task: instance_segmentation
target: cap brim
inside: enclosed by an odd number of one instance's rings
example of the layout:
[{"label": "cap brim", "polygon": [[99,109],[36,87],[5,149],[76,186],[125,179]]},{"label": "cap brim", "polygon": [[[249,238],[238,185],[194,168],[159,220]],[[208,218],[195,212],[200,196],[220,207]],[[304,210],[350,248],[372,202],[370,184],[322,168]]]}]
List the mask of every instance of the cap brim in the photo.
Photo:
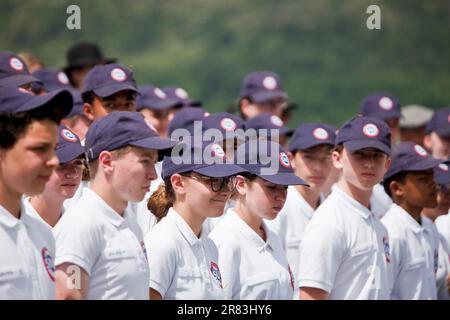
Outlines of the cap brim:
[{"label": "cap brim", "polygon": [[180,101],[173,99],[166,99],[162,100],[152,99],[143,99],[139,101],[139,105],[137,109],[139,111],[143,109],[147,108],[151,110],[164,110],[177,107],[181,107],[183,105]]},{"label": "cap brim", "polygon": [[344,146],[347,150],[352,151],[360,150],[366,148],[374,148],[383,152],[389,156],[391,152],[390,148],[381,142],[377,140],[369,140],[363,139],[365,140],[356,140],[348,141],[343,143]]},{"label": "cap brim", "polygon": [[204,104],[201,101],[197,100],[190,99],[186,99],[183,103],[185,106],[196,107],[200,107]]},{"label": "cap brim", "polygon": [[64,89],[54,91],[50,92],[43,95],[35,96],[17,110],[16,112],[22,112],[40,108],[45,106],[49,106],[53,107],[61,112],[62,118],[66,117],[71,111],[73,107],[73,99],[71,94],[68,90]]},{"label": "cap brim", "polygon": [[84,117],[83,106],[84,104],[82,98],[81,99],[81,94],[77,91],[73,89],[69,89],[70,93],[71,92],[73,100],[73,107],[71,111],[66,117],[67,118],[74,117],[72,116],[79,115],[83,115]]},{"label": "cap brim", "polygon": [[82,144],[71,144],[70,145],[66,145],[66,146],[55,150],[55,152],[60,164],[63,164],[71,161],[79,157],[84,154],[84,148],[80,145]]},{"label": "cap brim", "polygon": [[437,166],[443,161],[441,160],[435,159],[431,157],[427,157],[422,160],[408,167],[407,171],[419,171],[432,169]]},{"label": "cap brim", "polygon": [[288,99],[288,95],[284,92],[280,90],[269,90],[267,91],[262,91],[255,93],[250,96],[254,102],[259,103],[263,103],[274,99],[278,99],[280,98],[286,100]]},{"label": "cap brim", "polygon": [[196,172],[203,175],[210,177],[226,177],[238,174],[239,173],[245,172],[246,171],[242,168],[236,165],[232,164],[211,164],[213,165],[204,166],[200,168],[194,168],[192,171]]},{"label": "cap brim", "polygon": [[117,62],[117,59],[115,58],[105,58],[107,59],[103,59],[97,60],[98,59],[92,60],[88,60],[77,62],[79,63],[72,64],[63,68],[63,70],[65,73],[69,73],[70,72],[74,69],[81,68],[85,66],[91,65],[95,66],[96,65],[108,64]]},{"label": "cap brim", "polygon": [[134,92],[138,94],[140,94],[138,90],[133,86],[129,84],[125,83],[118,83],[112,85],[106,86],[99,88],[93,90],[94,93],[101,98],[104,98],[115,94],[121,91],[129,90]]},{"label": "cap brim", "polygon": [[162,138],[158,136],[151,137],[139,140],[129,143],[130,145],[147,149],[153,149],[158,151],[158,160],[162,160],[166,156],[170,156],[172,148],[180,142],[168,139]]},{"label": "cap brim", "polygon": [[279,172],[273,175],[267,175],[255,174],[261,178],[274,184],[287,186],[292,185],[300,185],[309,186],[306,181],[303,180],[295,175],[296,174],[285,172]]},{"label": "cap brim", "polygon": [[31,83],[38,83],[41,85],[43,84],[42,81],[31,75],[21,74],[17,74],[19,75],[14,75],[4,78],[0,80],[0,86],[5,86],[18,87]]},{"label": "cap brim", "polygon": [[325,140],[323,141],[315,140],[308,143],[303,143],[291,144],[289,147],[289,151],[293,152],[294,151],[300,150],[305,150],[320,145],[329,145],[334,147],[334,143]]},{"label": "cap brim", "polygon": [[295,130],[293,129],[291,129],[283,127],[283,128],[280,129],[280,135],[284,135],[288,137],[291,137],[293,134]]}]

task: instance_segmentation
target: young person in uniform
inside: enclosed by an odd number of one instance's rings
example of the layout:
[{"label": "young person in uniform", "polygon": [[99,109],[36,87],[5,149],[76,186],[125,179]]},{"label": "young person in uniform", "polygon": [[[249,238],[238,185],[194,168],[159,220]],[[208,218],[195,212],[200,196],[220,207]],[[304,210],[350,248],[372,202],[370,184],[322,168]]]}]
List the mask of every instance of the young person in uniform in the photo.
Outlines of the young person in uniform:
[{"label": "young person in uniform", "polygon": [[0,87],[14,87],[18,88],[20,87],[25,89],[31,92],[32,84],[37,83],[41,83],[41,81],[35,77],[31,75],[24,61],[17,55],[11,52],[7,51],[0,51]]},{"label": "young person in uniform", "polygon": [[300,289],[300,299],[390,299],[390,284],[388,278],[389,258],[389,240],[387,231],[370,209],[370,199],[374,185],[381,181],[389,165],[389,158],[391,143],[390,129],[383,121],[373,118],[358,116],[345,123],[338,132],[335,143],[336,147],[332,154],[333,165],[342,171],[342,176],[327,199],[319,206],[305,230],[300,246],[298,285]]},{"label": "young person in uniform", "polygon": [[170,140],[160,138],[155,131],[150,128],[139,112],[111,112],[91,125],[86,138],[86,152],[91,178],[89,189],[85,190],[77,205],[66,212],[54,230],[56,241],[56,293],[58,299],[148,299],[148,283],[149,273],[142,233],[133,216],[126,210],[129,201],[137,202],[142,200],[156,176],[154,165],[159,157],[170,152],[175,143]]},{"label": "young person in uniform", "polygon": [[436,206],[437,189],[433,177],[433,168],[439,164],[439,160],[431,158],[421,146],[410,142],[403,142],[396,146],[392,154],[392,163],[384,178],[383,183],[387,193],[391,196],[394,202],[381,221],[388,230],[391,255],[391,263],[390,276],[393,286],[391,295],[392,299],[406,300],[419,299],[437,299],[436,280],[436,275],[438,263],[439,237],[436,229],[430,219],[421,217],[422,210],[426,207],[432,208]]},{"label": "young person in uniform", "polygon": [[72,106],[72,98],[69,92],[62,90],[39,96],[35,96],[24,89],[11,87],[1,87],[0,93],[0,160],[0,299],[55,299],[54,271],[55,244],[51,231],[40,221],[24,208],[22,200],[23,195],[35,195],[41,193],[44,189],[58,163],[54,150],[58,140],[58,125],[62,118],[68,114]]},{"label": "young person in uniform", "polygon": [[261,141],[252,140],[242,145],[236,152],[236,163],[246,171],[236,176],[236,204],[233,209],[229,209],[226,215],[210,233],[210,237],[218,247],[219,253],[219,266],[222,272],[223,285],[226,299],[240,300],[292,299],[294,288],[294,280],[280,240],[267,226],[263,219],[274,220],[286,201],[287,185],[307,185],[304,181],[295,175],[290,165],[288,157],[281,145],[267,140]]},{"label": "young person in uniform", "polygon": [[[306,123],[299,126],[295,131],[289,145],[289,151],[290,162],[296,175],[300,178],[308,183],[309,187],[303,185],[289,186],[287,194],[286,202],[276,219],[267,222],[270,228],[277,234],[281,241],[283,248],[286,252],[289,263],[295,278],[298,272],[299,249],[304,230],[318,207],[322,201],[321,196],[321,190],[332,168],[331,154],[334,147],[335,139],[335,129],[325,124],[317,123]],[[298,298],[298,289],[297,285],[293,298]]]},{"label": "young person in uniform", "polygon": [[285,148],[287,148],[289,138],[294,134],[294,130],[285,127],[281,119],[277,116],[266,112],[255,116],[250,119],[246,121],[246,130],[252,129],[256,130],[258,138],[271,140],[281,144]]},{"label": "young person in uniform", "polygon": [[218,258],[217,249],[202,228],[205,219],[222,215],[226,203],[232,191],[232,176],[243,170],[233,164],[226,164],[225,151],[217,144],[206,142],[198,146],[194,144],[187,144],[183,155],[184,161],[178,157],[166,157],[163,162],[162,177],[165,183],[160,186],[159,197],[150,199],[150,202],[158,201],[152,205],[157,216],[165,216],[151,230],[145,237],[145,244],[147,249],[149,265],[151,271],[149,285],[151,299],[223,299],[222,280],[218,264]]},{"label": "young person in uniform", "polygon": [[424,138],[424,145],[430,152],[432,156],[438,159],[447,160],[450,158],[450,107],[445,107],[435,111],[430,121],[427,126],[426,131],[426,135]]}]

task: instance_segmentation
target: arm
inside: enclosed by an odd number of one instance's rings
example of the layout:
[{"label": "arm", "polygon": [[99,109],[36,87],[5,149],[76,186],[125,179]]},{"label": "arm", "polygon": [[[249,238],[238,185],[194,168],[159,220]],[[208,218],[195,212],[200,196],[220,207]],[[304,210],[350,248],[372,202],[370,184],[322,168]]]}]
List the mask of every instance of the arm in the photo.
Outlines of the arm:
[{"label": "arm", "polygon": [[162,300],[162,298],[161,294],[157,291],[151,288],[150,287],[149,292],[150,300]]},{"label": "arm", "polygon": [[56,297],[57,300],[79,300],[86,299],[89,282],[89,276],[87,272],[83,269],[77,265],[70,263],[64,263],[56,267],[55,277]]},{"label": "arm", "polygon": [[328,300],[329,296],[329,293],[323,290],[317,288],[307,287],[303,287],[301,288],[300,289],[300,300]]}]

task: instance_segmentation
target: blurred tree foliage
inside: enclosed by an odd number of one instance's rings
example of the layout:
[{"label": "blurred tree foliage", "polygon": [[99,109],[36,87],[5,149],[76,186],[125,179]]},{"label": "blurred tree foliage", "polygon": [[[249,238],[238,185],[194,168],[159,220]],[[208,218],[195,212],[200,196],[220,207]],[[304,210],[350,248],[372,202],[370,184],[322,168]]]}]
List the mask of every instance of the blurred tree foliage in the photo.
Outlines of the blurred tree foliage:
[{"label": "blurred tree foliage", "polygon": [[[299,105],[289,125],[294,126],[301,122],[315,120],[339,125],[357,111],[359,103],[365,95],[373,91],[387,90],[398,96],[403,104],[417,103],[436,108],[450,104],[450,2],[446,0],[425,1],[421,0],[341,0],[284,0],[278,1],[270,0],[165,0],[96,0],[30,0],[24,1],[0,0],[0,44],[2,50],[29,51],[41,58],[47,65],[61,67],[65,65],[65,51],[74,41],[87,40],[99,43],[106,55],[119,58],[120,62],[134,68],[139,84],[152,83],[160,86],[177,85],[185,87],[191,96],[202,99],[210,111],[225,110],[236,100],[242,79],[248,72],[256,70],[272,70],[280,74],[292,101]],[[82,29],[71,31],[66,28],[66,7],[71,4],[80,5]],[[367,8],[372,3],[381,7],[381,30],[366,29]]]}]

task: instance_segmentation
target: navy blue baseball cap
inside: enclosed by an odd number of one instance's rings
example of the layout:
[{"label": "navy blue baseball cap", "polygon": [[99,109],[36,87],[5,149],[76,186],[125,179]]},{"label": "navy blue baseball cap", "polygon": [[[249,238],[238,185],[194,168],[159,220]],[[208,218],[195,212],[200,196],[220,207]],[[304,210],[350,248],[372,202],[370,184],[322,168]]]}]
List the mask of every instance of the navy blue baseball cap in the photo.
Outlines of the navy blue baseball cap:
[{"label": "navy blue baseball cap", "polygon": [[0,87],[0,112],[7,112],[16,113],[28,111],[40,108],[45,106],[49,106],[61,112],[61,116],[64,117],[71,112],[73,104],[72,96],[68,90],[63,89],[57,90],[41,95],[36,95],[22,88],[10,87]]},{"label": "navy blue baseball cap", "polygon": [[[256,130],[265,129],[269,130],[275,129],[279,130],[279,136],[285,135],[289,137],[293,135],[294,129],[289,129],[285,127],[283,121],[277,116],[266,112],[251,118],[246,122],[245,127],[247,129],[254,129]],[[270,137],[270,130],[268,133]]]},{"label": "navy blue baseball cap", "polygon": [[28,68],[23,60],[12,52],[4,51],[0,51],[0,86],[19,87],[23,85],[35,82],[41,82],[40,80],[30,74]]},{"label": "navy blue baseball cap", "polygon": [[360,113],[361,115],[380,119],[385,120],[391,118],[401,118],[401,106],[399,101],[396,97],[391,94],[387,92],[376,92],[365,97],[360,105]]},{"label": "navy blue baseball cap", "polygon": [[231,163],[227,163],[227,161],[225,153],[221,146],[217,144],[204,141],[196,145],[195,143],[185,144],[179,144],[183,147],[182,152],[182,154],[173,154],[164,158],[162,165],[162,178],[165,179],[176,173],[196,172],[205,176],[214,177],[225,177],[232,176],[245,171],[241,167]]},{"label": "navy blue baseball cap", "polygon": [[305,181],[295,175],[290,163],[286,150],[278,143],[268,140],[250,140],[240,146],[235,153],[234,162],[248,173],[248,174],[255,175],[265,180],[278,185],[302,185],[309,186]]},{"label": "navy blue baseball cap", "polygon": [[41,81],[45,90],[49,92],[58,89],[64,88],[68,89],[71,88],[69,80],[66,74],[62,71],[58,69],[54,68],[48,68],[44,67],[35,71],[32,75]]},{"label": "navy blue baseball cap", "polygon": [[192,136],[194,133],[194,121],[201,121],[211,114],[201,107],[184,107],[177,112],[176,112],[172,120],[169,124],[168,129],[168,133],[170,137],[176,129],[182,128],[186,129]]},{"label": "navy blue baseball cap", "polygon": [[445,107],[435,111],[430,121],[427,126],[426,131],[426,133],[436,132],[440,137],[449,138],[450,138],[450,107]]},{"label": "navy blue baseball cap", "polygon": [[168,97],[166,93],[159,88],[152,85],[145,85],[147,86],[142,86],[138,88],[140,94],[137,98],[136,103],[137,107],[137,111],[147,108],[153,110],[163,110],[171,108],[180,107],[184,106],[178,99],[173,99]]},{"label": "navy blue baseball cap", "polygon": [[245,130],[245,123],[240,117],[227,112],[221,112],[215,113],[210,115],[203,120],[203,131],[210,129],[217,129],[221,132],[224,137],[233,137],[233,133],[239,129]]},{"label": "navy blue baseball cap", "polygon": [[391,157],[391,164],[389,168],[384,177],[385,180],[401,172],[414,171],[422,171],[432,169],[440,164],[442,162],[440,160],[432,158],[423,147],[419,145],[412,142],[402,142],[394,147]]},{"label": "navy blue baseball cap", "polygon": [[100,98],[104,98],[125,90],[129,90],[139,94],[136,85],[132,71],[124,66],[114,63],[115,64],[98,65],[91,69],[87,74],[83,82],[83,89],[82,93],[83,95],[88,92],[92,92]]},{"label": "navy blue baseball cap", "polygon": [[436,183],[436,184],[447,187],[450,183],[450,170],[449,165],[450,167],[450,161],[448,161],[441,163],[433,168],[434,174],[434,179]]},{"label": "navy blue baseball cap", "polygon": [[240,98],[249,98],[253,101],[257,103],[262,103],[276,99],[288,100],[288,95],[283,91],[282,82],[280,78],[276,73],[268,71],[259,71],[248,74],[244,79],[241,87]]},{"label": "navy blue baseball cap", "polygon": [[187,91],[180,87],[170,86],[162,89],[169,99],[174,99],[176,100],[184,106],[191,107],[198,107],[202,106],[202,102],[198,100],[194,99],[191,99]]},{"label": "navy blue baseball cap", "polygon": [[66,127],[61,124],[58,129],[59,134],[55,152],[60,164],[63,164],[71,161],[83,155],[84,153],[84,148],[81,144],[79,137]]},{"label": "navy blue baseball cap", "polygon": [[65,117],[67,118],[74,117],[72,116],[79,115],[84,116],[83,108],[83,104],[84,104],[82,99],[81,94],[78,90],[71,88],[69,90],[72,95],[73,101],[73,106],[72,111]]},{"label": "navy blue baseball cap", "polygon": [[343,144],[346,149],[350,151],[354,151],[366,148],[375,148],[389,155],[391,151],[391,131],[387,124],[382,120],[375,118],[360,116],[356,116],[344,124],[339,130],[336,137],[335,145]]},{"label": "navy blue baseball cap", "polygon": [[336,128],[326,124],[318,123],[304,123],[297,128],[294,133],[290,141],[289,147],[289,151],[294,152],[292,151],[303,150],[319,145],[329,145],[334,146],[336,137]]},{"label": "navy blue baseball cap", "polygon": [[131,112],[125,111],[117,112],[111,113],[100,119],[92,123],[87,133],[85,142],[86,154],[88,161],[96,160],[101,152],[106,150],[111,151],[126,146],[134,146],[149,149],[153,149],[158,150],[159,159],[162,159],[164,155],[169,154],[172,149],[178,142],[162,138],[156,133],[145,120],[143,115],[137,112]]}]

